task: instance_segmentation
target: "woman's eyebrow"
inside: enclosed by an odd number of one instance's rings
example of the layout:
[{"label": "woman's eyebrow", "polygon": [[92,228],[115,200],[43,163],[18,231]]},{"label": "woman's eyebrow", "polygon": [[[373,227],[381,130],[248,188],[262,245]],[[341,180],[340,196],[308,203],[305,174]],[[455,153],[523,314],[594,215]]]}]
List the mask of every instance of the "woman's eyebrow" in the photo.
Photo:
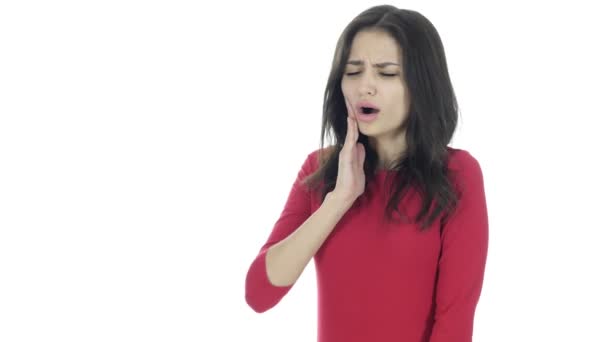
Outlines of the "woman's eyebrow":
[{"label": "woman's eyebrow", "polygon": [[[399,66],[399,64],[398,63],[390,62],[384,62],[380,63],[377,63],[372,66],[383,68],[390,65],[395,65]],[[358,66],[363,64],[363,61],[359,60],[350,60],[352,61],[348,61],[347,64],[354,65]]]}]

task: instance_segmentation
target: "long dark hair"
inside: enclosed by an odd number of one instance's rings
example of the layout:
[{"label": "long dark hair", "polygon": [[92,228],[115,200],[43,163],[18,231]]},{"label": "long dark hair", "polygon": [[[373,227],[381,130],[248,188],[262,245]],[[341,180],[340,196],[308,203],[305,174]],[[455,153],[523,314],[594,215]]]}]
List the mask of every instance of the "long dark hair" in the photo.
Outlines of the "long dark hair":
[{"label": "long dark hair", "polygon": [[[382,5],[369,8],[353,19],[347,26],[338,40],[324,98],[320,148],[318,154],[319,168],[302,182],[313,188],[320,188],[320,200],[335,188],[339,162],[339,153],[345,141],[347,126],[346,120],[347,112],[344,96],[341,89],[341,82],[354,37],[362,29],[384,30],[398,42],[401,48],[405,82],[411,95],[410,109],[405,123],[406,137],[404,144],[407,150],[395,163],[393,169],[396,173],[389,201],[385,211],[385,217],[390,219],[392,209],[403,219],[398,207],[401,199],[410,188],[416,190],[423,200],[421,208],[415,219],[415,224],[427,217],[421,226],[424,231],[443,211],[442,222],[454,209],[459,198],[448,176],[447,162],[450,148],[446,145],[451,141],[458,119],[458,106],[449,75],[443,46],[438,32],[428,19],[416,11],[401,9],[388,5]],[[358,142],[362,143],[366,151],[364,170],[366,177],[366,189],[377,167],[378,155],[364,134],[359,134]],[[335,137],[336,144],[324,149],[324,136]],[[429,215],[432,206],[434,211]]]}]

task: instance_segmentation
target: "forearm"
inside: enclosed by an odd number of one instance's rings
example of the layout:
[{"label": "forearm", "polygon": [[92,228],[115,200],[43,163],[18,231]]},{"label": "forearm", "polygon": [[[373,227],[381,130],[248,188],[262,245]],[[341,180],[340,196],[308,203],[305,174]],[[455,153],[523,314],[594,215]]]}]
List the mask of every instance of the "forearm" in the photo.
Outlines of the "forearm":
[{"label": "forearm", "polygon": [[278,286],[286,286],[294,284],[304,270],[306,266],[322,245],[339,221],[352,205],[351,201],[346,200],[335,194],[330,192],[327,195],[319,208],[291,234],[281,241],[268,249],[266,256],[266,265],[268,278],[273,285]]}]

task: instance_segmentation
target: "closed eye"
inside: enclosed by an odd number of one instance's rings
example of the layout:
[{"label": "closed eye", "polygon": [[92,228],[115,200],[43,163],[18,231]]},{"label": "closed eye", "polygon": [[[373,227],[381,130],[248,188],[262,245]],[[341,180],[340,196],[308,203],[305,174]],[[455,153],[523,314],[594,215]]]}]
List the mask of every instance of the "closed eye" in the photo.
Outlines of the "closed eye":
[{"label": "closed eye", "polygon": [[[395,76],[398,74],[393,74],[379,73],[383,76],[387,76],[389,77],[393,76]],[[356,75],[361,73],[359,72],[355,72],[353,73],[346,73],[347,76],[351,76]]]}]

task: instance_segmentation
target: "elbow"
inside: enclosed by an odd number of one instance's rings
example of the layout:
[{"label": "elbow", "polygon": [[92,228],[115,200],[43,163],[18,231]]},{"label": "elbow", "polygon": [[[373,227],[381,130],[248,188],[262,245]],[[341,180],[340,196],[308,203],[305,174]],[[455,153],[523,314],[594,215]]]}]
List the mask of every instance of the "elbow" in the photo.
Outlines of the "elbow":
[{"label": "elbow", "polygon": [[248,306],[257,313],[262,313],[270,309],[274,305],[273,302],[272,292],[266,283],[265,278],[265,268],[263,267],[264,257],[258,257],[254,262],[247,273],[245,283],[245,300]]},{"label": "elbow", "polygon": [[259,313],[263,313],[269,310],[272,306],[267,303],[265,303],[249,291],[246,291],[245,296],[245,300],[248,305],[254,312]]},{"label": "elbow", "polygon": [[266,253],[262,253],[254,260],[247,273],[245,283],[245,300],[249,307],[258,313],[262,313],[272,308],[277,305],[285,294],[290,290],[293,285],[285,286],[276,286],[271,283],[268,277],[265,262],[265,257]]}]

